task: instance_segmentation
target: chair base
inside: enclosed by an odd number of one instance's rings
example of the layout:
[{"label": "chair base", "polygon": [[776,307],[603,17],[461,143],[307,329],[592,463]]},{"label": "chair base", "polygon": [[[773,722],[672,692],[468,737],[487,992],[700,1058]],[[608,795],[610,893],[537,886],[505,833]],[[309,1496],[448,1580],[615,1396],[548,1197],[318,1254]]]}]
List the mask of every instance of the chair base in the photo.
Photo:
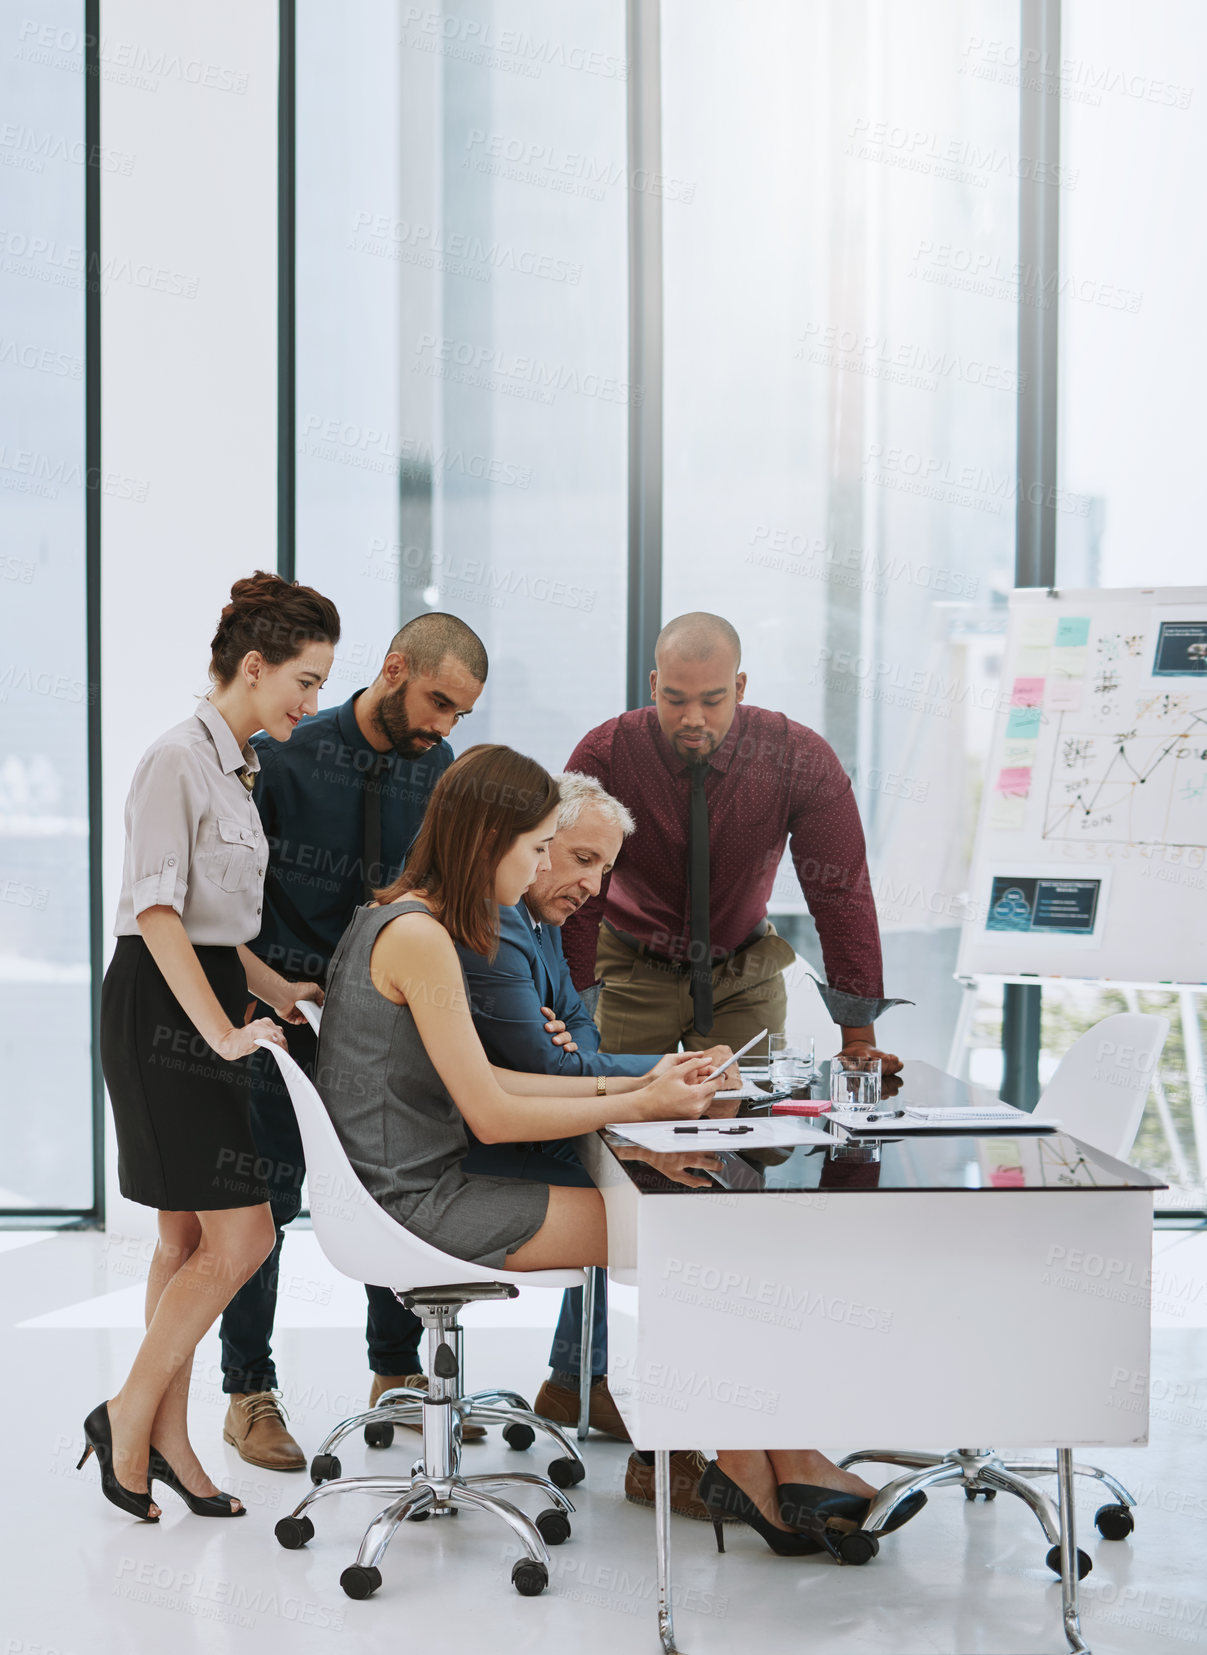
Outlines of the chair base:
[{"label": "chair base", "polygon": [[[961,1484],[969,1500],[980,1494],[991,1500],[999,1491],[1016,1495],[1033,1511],[1050,1545],[1059,1545],[1060,1523],[1053,1501],[1030,1480],[1039,1475],[1058,1475],[1057,1463],[1004,1460],[991,1449],[959,1449],[943,1455],[887,1449],[865,1449],[846,1456],[839,1463],[843,1469],[868,1461],[904,1467],[912,1473],[886,1484],[879,1492],[862,1524],[866,1533],[882,1530],[897,1507],[913,1493],[952,1484]],[[1130,1511],[1135,1501],[1123,1485],[1109,1473],[1091,1465],[1073,1464],[1072,1474],[1095,1478],[1112,1491],[1118,1506],[1102,1508],[1097,1519],[1100,1532],[1107,1538],[1123,1538],[1130,1529]],[[1116,1521],[1113,1534],[1103,1514],[1121,1509],[1128,1522]]]},{"label": "chair base", "polygon": [[[464,1287],[416,1290],[405,1297],[427,1328],[430,1379],[428,1392],[402,1386],[385,1394],[375,1408],[343,1422],[324,1441],[315,1462],[335,1471],[314,1485],[289,1515],[275,1526],[279,1542],[291,1550],[305,1544],[314,1532],[308,1509],[321,1499],[347,1491],[386,1495],[389,1501],[365,1530],[355,1563],[344,1571],[340,1581],[349,1597],[370,1597],[381,1584],[380,1562],[402,1523],[455,1515],[466,1509],[487,1511],[508,1525],[524,1552],[512,1569],[512,1582],[523,1595],[538,1595],[548,1583],[549,1545],[562,1544],[570,1535],[569,1515],[575,1508],[563,1489],[580,1481],[586,1470],[577,1448],[556,1425],[532,1413],[520,1395],[503,1389],[460,1395],[460,1330],[456,1318],[465,1301],[515,1295],[499,1284],[476,1284]],[[524,1428],[529,1434],[520,1446],[528,1446],[538,1430],[553,1438],[564,1454],[550,1465],[551,1478],[523,1472],[460,1476],[461,1423],[468,1418]],[[377,1475],[343,1478],[331,1451],[344,1436],[368,1423],[406,1423],[417,1420],[423,1424],[422,1454],[408,1477]],[[552,1504],[532,1519],[503,1495],[510,1490],[540,1490]]]}]

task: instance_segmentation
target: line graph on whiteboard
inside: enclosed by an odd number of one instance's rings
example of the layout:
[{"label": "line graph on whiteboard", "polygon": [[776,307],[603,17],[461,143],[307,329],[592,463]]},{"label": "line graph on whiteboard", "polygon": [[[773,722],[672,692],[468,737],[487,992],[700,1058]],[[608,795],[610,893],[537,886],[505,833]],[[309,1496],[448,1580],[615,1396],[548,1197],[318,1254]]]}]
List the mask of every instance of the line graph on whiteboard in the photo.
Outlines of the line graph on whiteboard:
[{"label": "line graph on whiteboard", "polygon": [[1042,833],[1044,840],[1083,843],[1201,847],[1207,844],[1207,698],[1197,684],[1193,691],[1169,693],[1153,690],[1134,698],[1131,718],[1127,720],[1117,677],[1108,670],[1100,672],[1093,687],[1098,702],[1089,713],[1057,714]]}]

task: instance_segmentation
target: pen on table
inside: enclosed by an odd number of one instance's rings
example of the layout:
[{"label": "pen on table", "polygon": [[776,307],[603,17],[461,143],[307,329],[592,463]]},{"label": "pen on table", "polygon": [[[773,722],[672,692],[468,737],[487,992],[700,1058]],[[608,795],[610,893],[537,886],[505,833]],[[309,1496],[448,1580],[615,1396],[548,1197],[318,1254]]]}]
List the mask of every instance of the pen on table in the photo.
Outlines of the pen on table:
[{"label": "pen on table", "polygon": [[753,1126],[747,1124],[725,1127],[692,1125],[675,1126],[673,1130],[675,1134],[694,1134],[708,1131],[731,1135],[748,1133],[754,1130]]}]

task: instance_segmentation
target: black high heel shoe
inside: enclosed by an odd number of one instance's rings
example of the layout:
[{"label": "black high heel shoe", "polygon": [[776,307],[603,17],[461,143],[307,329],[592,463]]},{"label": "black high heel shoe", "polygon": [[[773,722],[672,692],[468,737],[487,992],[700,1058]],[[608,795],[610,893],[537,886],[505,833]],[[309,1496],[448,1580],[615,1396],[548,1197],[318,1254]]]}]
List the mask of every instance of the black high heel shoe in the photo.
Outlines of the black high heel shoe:
[{"label": "black high heel shoe", "polygon": [[710,1461],[700,1479],[698,1494],[712,1517],[718,1552],[725,1552],[723,1518],[740,1521],[753,1528],[776,1554],[782,1556],[801,1556],[826,1551],[837,1558],[836,1549],[827,1535],[822,1519],[814,1519],[804,1533],[781,1530],[768,1521],[740,1487],[727,1477],[714,1460]]},{"label": "black high heel shoe", "polygon": [[234,1504],[235,1497],[225,1493],[208,1497],[198,1496],[192,1493],[185,1487],[164,1457],[151,1445],[148,1469],[148,1483],[157,1480],[165,1484],[181,1497],[194,1515],[218,1517],[232,1517],[246,1514],[246,1507],[240,1504],[237,1510]]},{"label": "black high heel shoe", "polygon": [[132,1516],[151,1523],[159,1522],[159,1515],[151,1515],[152,1498],[148,1473],[148,1492],[138,1493],[127,1489],[118,1480],[112,1468],[113,1457],[111,1425],[106,1401],[101,1403],[84,1420],[85,1449],[75,1469],[82,1469],[90,1454],[95,1453],[100,1467],[102,1492],[109,1501]]},{"label": "black high heel shoe", "polygon": [[[872,1503],[868,1498],[814,1485],[778,1484],[779,1509],[781,1520],[795,1528],[811,1532],[814,1519],[849,1532],[860,1529]],[[912,1495],[897,1508],[878,1534],[892,1533],[917,1514],[927,1502],[927,1496],[920,1491]]]}]

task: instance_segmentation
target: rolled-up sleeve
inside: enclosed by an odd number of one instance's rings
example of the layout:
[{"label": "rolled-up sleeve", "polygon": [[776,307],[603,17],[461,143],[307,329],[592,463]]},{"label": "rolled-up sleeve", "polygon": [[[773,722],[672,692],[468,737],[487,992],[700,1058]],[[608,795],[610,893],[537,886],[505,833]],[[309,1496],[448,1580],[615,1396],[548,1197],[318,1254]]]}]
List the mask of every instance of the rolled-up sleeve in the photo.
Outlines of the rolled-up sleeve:
[{"label": "rolled-up sleeve", "polygon": [[178,747],[166,746],[153,749],[143,757],[133,780],[126,807],[127,864],[126,879],[135,916],[153,906],[170,906],[182,916],[188,889],[188,878],[203,801],[195,797],[195,781],[190,774],[188,752]]}]

